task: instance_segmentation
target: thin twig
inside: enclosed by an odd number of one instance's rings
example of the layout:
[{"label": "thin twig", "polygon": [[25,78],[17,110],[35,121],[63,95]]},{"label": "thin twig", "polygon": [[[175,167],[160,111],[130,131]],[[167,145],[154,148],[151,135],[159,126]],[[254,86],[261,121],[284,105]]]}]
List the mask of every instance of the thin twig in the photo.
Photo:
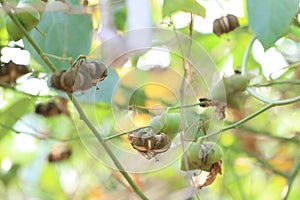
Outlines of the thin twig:
[{"label": "thin twig", "polygon": [[125,131],[120,133],[109,136],[105,138],[104,139],[105,142],[112,139],[125,135],[129,134],[133,132],[135,132],[142,129],[147,128],[153,128],[150,126],[142,126],[144,127],[140,127],[129,131]]},{"label": "thin twig", "polygon": [[300,80],[284,80],[280,81],[275,81],[264,83],[254,84],[247,86],[250,87],[266,87],[274,85],[283,84],[299,85],[300,84]]},{"label": "thin twig", "polygon": [[[269,99],[259,94],[253,89],[249,87],[247,87],[247,92],[255,98],[264,103],[271,104],[273,104],[277,106],[282,105],[286,105],[290,103],[293,103],[300,100],[300,96],[284,100],[275,100]],[[249,59],[251,49],[256,39],[256,37],[253,37],[250,42],[245,52],[242,63],[242,69],[241,74],[247,76],[247,63]]]},{"label": "thin twig", "polygon": [[285,100],[282,100],[271,103],[268,104],[257,111],[240,120],[229,125],[221,129],[221,130],[210,133],[209,132],[206,136],[200,137],[202,138],[206,138],[219,134],[228,130],[236,128],[240,125],[252,119],[266,111],[273,107],[277,106],[281,106],[290,104],[295,103],[295,102],[300,101],[300,96],[297,96],[297,97]]},{"label": "thin twig", "polygon": [[134,192],[144,200],[146,200],[148,199],[140,190],[136,185],[129,175],[123,167],[112,151],[98,131],[93,125],[87,117],[81,107],[76,98],[69,94],[68,96],[77,110],[79,114],[81,120],[83,120],[101,144],[104,149],[106,152],[110,157],[114,163],[117,168],[127,181],[132,188]]},{"label": "thin twig", "polygon": [[297,159],[294,160],[296,160],[296,164],[294,164],[294,165],[288,176],[287,181],[288,182],[287,185],[287,190],[282,199],[285,200],[287,200],[291,190],[292,186],[293,183],[300,169],[300,157],[299,155]]}]

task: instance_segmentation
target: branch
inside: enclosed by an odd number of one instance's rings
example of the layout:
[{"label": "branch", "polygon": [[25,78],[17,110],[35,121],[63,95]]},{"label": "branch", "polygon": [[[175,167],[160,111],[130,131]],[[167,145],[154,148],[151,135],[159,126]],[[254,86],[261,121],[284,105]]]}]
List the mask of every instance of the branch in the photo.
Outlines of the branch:
[{"label": "branch", "polygon": [[288,176],[287,183],[288,181],[287,186],[287,190],[283,196],[282,200],[287,200],[291,190],[293,182],[297,175],[300,169],[300,156],[297,157],[299,158],[294,160],[296,160],[296,164],[294,164],[294,166]]},{"label": "branch", "polygon": [[36,51],[43,61],[46,63],[50,70],[54,72],[56,69],[55,67],[48,58],[44,54],[40,47],[37,45],[27,31],[20,22],[14,14],[12,14],[10,8],[2,1],[4,0],[0,0],[0,2],[2,5],[5,11],[9,16],[12,20],[18,27],[21,31],[32,46]]},{"label": "branch", "polygon": [[[100,134],[95,128],[86,116],[81,107],[75,98],[72,98],[72,94],[68,94],[69,97],[72,102],[80,115],[81,118],[89,128],[98,140],[112,160],[118,169],[127,181],[132,188],[133,190],[141,199],[146,200],[148,199],[139,189],[129,175],[125,170],[119,161],[113,153]],[[0,2],[5,10],[9,16],[22,32],[41,58],[45,63],[51,70],[53,72],[57,71],[55,67],[43,52],[19,21],[16,16],[11,13],[9,8],[3,0],[0,0]]]},{"label": "branch", "polygon": [[216,135],[228,130],[236,128],[240,125],[252,119],[266,111],[271,108],[277,106],[281,106],[290,104],[294,103],[298,101],[300,101],[300,96],[297,96],[297,97],[285,100],[275,101],[272,103],[270,103],[263,107],[261,109],[242,119],[227,126],[218,131],[212,133],[208,133],[206,136],[200,137],[202,138],[206,138],[210,137],[214,135]]},{"label": "branch", "polygon": [[85,114],[75,97],[71,98],[73,97],[69,94],[68,95],[79,114],[81,120],[83,120],[88,127],[92,132],[101,144],[114,163],[117,168],[127,181],[135,193],[139,196],[144,200],[146,200],[148,199],[139,189],[129,175],[125,170],[119,161],[113,153],[109,147],[105,142],[105,140],[92,124]]},{"label": "branch", "polygon": [[283,84],[287,84],[298,85],[300,84],[300,80],[283,80],[281,81],[273,81],[265,83],[255,84],[247,86],[250,87],[266,87],[274,85]]},{"label": "branch", "polygon": [[[255,98],[264,103],[271,104],[273,104],[277,106],[282,105],[286,105],[300,100],[300,96],[284,100],[275,100],[269,99],[259,94],[254,90],[248,86],[247,88],[247,92]],[[251,49],[256,39],[257,38],[253,37],[250,42],[245,52],[242,63],[242,69],[241,74],[247,76],[247,63],[249,59]]]}]

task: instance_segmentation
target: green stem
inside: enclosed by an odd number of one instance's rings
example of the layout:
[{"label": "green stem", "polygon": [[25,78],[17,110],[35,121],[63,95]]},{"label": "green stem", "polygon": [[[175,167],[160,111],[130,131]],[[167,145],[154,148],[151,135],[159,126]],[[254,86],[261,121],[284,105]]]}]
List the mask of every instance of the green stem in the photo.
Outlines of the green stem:
[{"label": "green stem", "polygon": [[[257,130],[254,128],[247,126],[241,125],[240,127],[239,125],[239,130],[242,130],[247,132],[251,132],[251,134],[255,134],[256,135],[265,137],[280,141],[291,143],[300,144],[300,140],[299,140],[295,138],[282,137],[274,135],[273,135],[270,133],[266,131],[262,130]],[[229,122],[224,122],[227,124],[229,124]]]},{"label": "green stem", "polygon": [[69,94],[68,95],[79,114],[81,120],[83,120],[95,136],[101,144],[104,149],[110,157],[114,163],[117,168],[127,181],[135,193],[139,196],[144,200],[146,200],[148,199],[139,189],[129,175],[125,170],[119,161],[113,153],[110,148],[105,142],[105,140],[96,129],[87,117],[75,97],[71,98],[73,97]]},{"label": "green stem", "polygon": [[[188,105],[178,106],[168,107],[166,110],[167,113],[169,110],[173,110],[180,109],[189,108],[197,106],[204,106],[210,101],[201,101],[203,102]],[[151,126],[143,126],[145,127],[141,127],[133,130],[121,132],[122,133],[115,134],[111,136],[109,136],[105,138],[104,137],[104,141],[106,141],[125,135],[131,133],[135,131],[137,131],[141,129],[147,128],[151,128]]]},{"label": "green stem", "polygon": [[294,182],[294,180],[296,177],[300,169],[300,157],[299,155],[298,159],[294,159],[296,160],[296,164],[294,164],[294,166],[289,174],[288,179],[287,188],[288,186],[288,188],[283,198],[281,199],[286,200],[287,200],[291,190],[293,182]]},{"label": "green stem", "polygon": [[112,139],[125,135],[145,128],[153,128],[150,126],[143,126],[145,127],[140,127],[136,129],[128,131],[126,131],[116,134],[109,136],[105,138],[104,139],[105,142]]},{"label": "green stem", "polygon": [[[254,43],[256,39],[257,38],[253,37],[250,42],[245,52],[242,62],[242,67],[241,74],[245,76],[247,76],[247,63],[249,59],[251,50]],[[251,88],[247,87],[247,92],[260,101],[264,102],[265,103],[270,103],[272,102],[268,99],[260,95],[254,90]]]},{"label": "green stem", "polygon": [[257,84],[250,85],[247,87],[266,87],[279,84],[289,84],[298,85],[300,84],[300,80],[285,80],[281,81],[274,81],[265,83]]},{"label": "green stem", "polygon": [[[40,48],[34,41],[27,31],[19,21],[15,15],[8,11],[7,13],[12,20],[18,27],[22,32],[26,38],[32,46],[36,51],[41,58],[47,65],[50,69],[52,72],[56,71],[56,69],[55,67],[50,61],[47,57],[48,56],[45,56],[43,52]],[[0,1],[1,2],[5,10],[7,10],[8,9],[5,3],[3,3],[3,0]]]},{"label": "green stem", "polygon": [[259,110],[255,112],[250,115],[249,115],[241,120],[238,121],[227,126],[222,129],[222,132],[225,131],[235,128],[240,125],[254,118],[260,114],[273,107],[275,105],[273,104],[269,104],[265,106]]},{"label": "green stem", "polygon": [[[254,97],[260,101],[264,103],[271,104],[273,104],[277,106],[282,105],[286,105],[300,100],[300,96],[284,100],[272,100],[262,96],[259,94],[254,90],[248,86],[247,88],[247,92]],[[245,52],[242,63],[242,69],[241,74],[247,76],[247,63],[249,59],[250,55],[250,52],[254,43],[256,39],[257,38],[253,37],[250,42]]]},{"label": "green stem", "polygon": [[[273,107],[278,106],[286,105],[294,103],[298,101],[300,101],[300,96],[296,96],[296,97],[284,100],[280,100],[274,101],[276,100],[271,100],[260,95],[255,91],[248,87],[247,90],[249,93],[257,99],[267,104],[266,106],[248,116],[243,119],[229,125],[216,132],[210,133],[205,136],[201,138],[206,138],[211,136],[216,135],[228,130],[235,128],[240,125],[250,120],[264,112]],[[241,75],[247,75],[247,62],[249,58],[251,49],[256,39],[254,36],[246,50],[244,57],[243,58]]]},{"label": "green stem", "polygon": [[176,106],[170,107],[166,110],[173,110],[180,109],[189,108],[197,106],[203,106],[208,105],[206,104],[210,102],[208,101],[201,101],[203,102],[192,104],[180,106]]},{"label": "green stem", "polygon": [[70,57],[62,57],[50,54],[44,53],[43,54],[43,55],[57,60],[62,61],[68,61],[71,65],[73,61],[74,60]]},{"label": "green stem", "polygon": [[[247,154],[251,157],[255,157],[259,163],[260,163],[265,167],[272,171],[272,172],[281,176],[285,178],[289,177],[288,176],[287,174],[279,170],[278,170],[275,168],[273,166],[269,161],[261,157],[256,154],[245,149],[242,151]],[[231,151],[232,150],[236,152],[240,152],[240,149],[234,148],[236,147],[231,147]]]},{"label": "green stem", "polygon": [[297,96],[297,97],[285,100],[278,101],[271,103],[270,103],[263,107],[259,110],[255,112],[250,115],[249,115],[243,119],[229,125],[225,127],[218,131],[211,133],[209,133],[205,136],[204,136],[200,138],[205,138],[222,133],[222,132],[235,128],[244,123],[252,119],[266,111],[271,108],[277,106],[281,106],[290,104],[294,103],[298,101],[300,101],[300,96]]},{"label": "green stem", "polygon": [[[136,185],[129,175],[125,170],[119,161],[113,153],[100,134],[95,128],[86,116],[80,105],[74,97],[73,99],[71,94],[67,94],[72,102],[80,115],[80,117],[85,123],[89,128],[101,144],[114,163],[117,168],[127,181],[132,188],[133,190],[141,199],[146,200],[148,199],[143,193]],[[12,20],[20,29],[29,42],[33,47],[41,58],[50,69],[53,72],[57,71],[55,67],[43,52],[19,21],[16,16],[11,13],[10,8],[2,1],[4,0],[0,0],[0,2],[2,5],[4,9]]]}]

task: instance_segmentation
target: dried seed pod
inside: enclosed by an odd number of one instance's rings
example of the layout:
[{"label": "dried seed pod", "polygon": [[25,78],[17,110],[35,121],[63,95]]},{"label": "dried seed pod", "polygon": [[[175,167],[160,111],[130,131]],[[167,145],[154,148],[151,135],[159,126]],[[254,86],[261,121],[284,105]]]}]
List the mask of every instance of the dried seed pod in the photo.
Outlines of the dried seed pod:
[{"label": "dried seed pod", "polygon": [[220,36],[225,33],[232,31],[240,26],[238,20],[238,18],[236,16],[229,14],[226,16],[224,16],[215,20],[213,23],[213,31],[216,35]]},{"label": "dried seed pod", "polygon": [[222,151],[218,145],[212,142],[205,142],[201,143],[193,142],[189,147],[186,153],[188,164],[188,169],[186,168],[184,158],[182,158],[181,163],[181,170],[187,171],[190,170],[202,170],[210,172],[212,167],[213,167],[213,164],[217,163],[221,160],[223,156],[223,152]]},{"label": "dried seed pod", "polygon": [[155,143],[152,149],[156,154],[158,153],[162,153],[166,151],[170,148],[171,142],[170,137],[167,135],[163,133],[159,133],[155,135]]},{"label": "dried seed pod", "polygon": [[89,73],[91,76],[93,84],[95,84],[104,80],[107,76],[107,70],[106,66],[102,63],[97,61],[91,61],[89,65],[88,64],[88,69]]},{"label": "dried seed pod", "polygon": [[153,130],[148,131],[139,131],[131,133],[128,138],[131,142],[133,148],[140,152],[146,159],[150,159],[156,156],[157,154],[162,153],[168,150],[171,144],[171,142],[169,136],[163,133],[156,134],[155,135]]},{"label": "dried seed pod", "polygon": [[68,147],[62,146],[55,146],[52,150],[50,154],[48,156],[48,161],[51,162],[56,162],[68,159],[72,155],[72,151]]},{"label": "dried seed pod", "polygon": [[77,72],[76,73],[74,68],[72,71],[73,71],[73,76],[76,75],[74,81],[75,79],[74,86],[74,91],[83,91],[88,89],[92,87],[92,81],[91,77],[88,72],[86,68],[81,67],[79,71]]},{"label": "dried seed pod", "polygon": [[48,117],[56,115],[61,114],[61,111],[56,103],[52,102],[49,102],[45,104],[41,103],[37,105],[35,109],[35,113],[38,114],[45,116],[43,117]]},{"label": "dried seed pod", "polygon": [[90,76],[83,70],[77,71],[77,69],[76,68],[72,68],[68,71],[63,70],[61,71],[57,71],[52,75],[51,79],[51,83],[52,87],[56,88],[56,89],[64,91],[68,93],[71,93],[75,91],[83,91],[88,89],[92,87],[92,81]]},{"label": "dried seed pod", "polygon": [[96,61],[88,62],[84,56],[80,56],[68,71],[61,71],[55,72],[53,76],[51,78],[51,85],[55,88],[64,91],[68,93],[72,93],[76,91],[83,91],[88,89],[95,85],[99,82],[103,80],[107,75],[106,67],[103,63],[97,62]]},{"label": "dried seed pod", "polygon": [[52,87],[56,89],[64,91],[64,88],[61,84],[62,76],[65,72],[66,74],[66,70],[59,70],[55,71],[53,75],[51,77],[50,82]]},{"label": "dried seed pod", "polygon": [[140,131],[136,132],[133,132],[133,133],[129,135],[133,148],[139,151],[143,152],[149,150],[150,150],[154,147],[155,141],[155,136],[153,131],[148,131],[150,132],[144,131]]},{"label": "dried seed pod", "polygon": [[17,78],[28,73],[29,73],[29,69],[24,65],[18,65],[11,61],[7,62],[9,63],[6,63],[0,67],[0,82],[13,83],[15,83]]}]

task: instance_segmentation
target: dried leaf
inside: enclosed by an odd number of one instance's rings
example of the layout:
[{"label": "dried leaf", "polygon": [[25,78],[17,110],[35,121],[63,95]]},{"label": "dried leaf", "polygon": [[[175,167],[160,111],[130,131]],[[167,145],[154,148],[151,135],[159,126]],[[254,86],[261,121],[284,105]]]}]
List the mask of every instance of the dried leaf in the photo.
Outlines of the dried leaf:
[{"label": "dried leaf", "polygon": [[202,189],[204,187],[212,184],[215,180],[217,176],[217,174],[222,174],[222,160],[220,160],[220,161],[212,165],[211,171],[210,172],[206,178],[205,182],[203,182],[202,177],[199,176],[201,175],[196,176],[194,181],[195,185],[198,189]]}]

